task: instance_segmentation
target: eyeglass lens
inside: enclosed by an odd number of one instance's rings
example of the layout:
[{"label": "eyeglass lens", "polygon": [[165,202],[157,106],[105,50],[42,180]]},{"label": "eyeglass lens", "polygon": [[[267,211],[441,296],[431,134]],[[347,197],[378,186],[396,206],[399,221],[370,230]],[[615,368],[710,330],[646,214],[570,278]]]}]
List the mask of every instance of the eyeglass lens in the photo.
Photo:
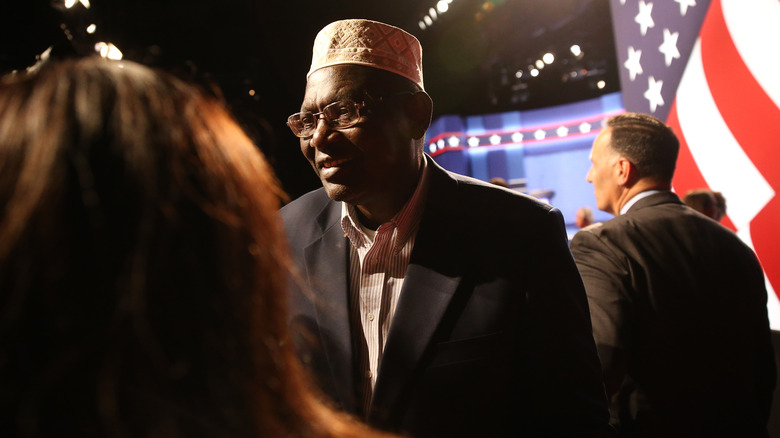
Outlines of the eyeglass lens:
[{"label": "eyeglass lens", "polygon": [[304,112],[295,114],[289,118],[288,122],[291,128],[296,135],[302,137],[307,137],[313,134],[316,129],[317,123],[320,115],[325,119],[327,124],[332,128],[345,128],[353,125],[358,122],[359,117],[358,104],[350,100],[345,100],[332,103],[325,107],[322,112],[318,113]]}]

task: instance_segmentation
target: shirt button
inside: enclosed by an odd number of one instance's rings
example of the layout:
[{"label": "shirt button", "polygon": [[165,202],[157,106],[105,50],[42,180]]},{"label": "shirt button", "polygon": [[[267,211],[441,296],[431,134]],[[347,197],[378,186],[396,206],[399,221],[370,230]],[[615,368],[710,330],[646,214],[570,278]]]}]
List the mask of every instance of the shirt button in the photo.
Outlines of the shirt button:
[{"label": "shirt button", "polygon": [[366,372],[366,377],[370,379],[371,379],[373,375],[371,371],[369,370],[367,371]]},{"label": "shirt button", "polygon": [[372,313],[368,313],[367,317],[369,321],[373,321],[374,319],[374,314]]}]

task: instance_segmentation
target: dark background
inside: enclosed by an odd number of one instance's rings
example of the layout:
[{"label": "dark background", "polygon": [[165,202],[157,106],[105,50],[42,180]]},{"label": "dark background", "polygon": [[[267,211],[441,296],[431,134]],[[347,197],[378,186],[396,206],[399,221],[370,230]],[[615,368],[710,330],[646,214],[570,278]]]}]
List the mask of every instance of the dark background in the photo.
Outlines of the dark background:
[{"label": "dark background", "polygon": [[[422,43],[426,89],[434,101],[434,118],[444,114],[468,115],[528,109],[577,101],[619,90],[618,77],[608,0],[456,0],[424,31],[418,24],[437,0],[338,0],[322,1],[300,0],[277,1],[247,0],[91,0],[89,9],[77,2],[72,8],[65,8],[63,0],[24,0],[8,5],[1,19],[0,69],[4,72],[23,69],[35,63],[36,56],[52,46],[52,58],[93,54],[96,41],[115,43],[126,59],[169,70],[211,89],[219,89],[230,108],[270,160],[292,199],[320,184],[298,150],[298,140],[285,128],[286,117],[300,108],[315,33],[331,21],[344,18],[369,18],[395,25],[417,36]],[[528,66],[548,51],[556,54],[556,61],[542,70],[538,77],[530,77]],[[578,60],[568,49],[573,44],[580,44],[585,54]],[[87,26],[94,23],[98,28],[93,35],[86,32]],[[594,85],[601,78],[607,85],[601,90]]]}]

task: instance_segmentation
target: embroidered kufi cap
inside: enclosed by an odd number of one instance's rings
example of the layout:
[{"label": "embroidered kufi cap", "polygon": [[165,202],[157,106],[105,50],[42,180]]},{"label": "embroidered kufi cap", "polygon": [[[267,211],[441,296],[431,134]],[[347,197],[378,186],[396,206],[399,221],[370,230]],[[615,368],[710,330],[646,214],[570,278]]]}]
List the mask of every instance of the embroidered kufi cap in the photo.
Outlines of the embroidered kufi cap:
[{"label": "embroidered kufi cap", "polygon": [[306,78],[319,69],[330,66],[344,64],[357,64],[382,69],[397,74],[410,80],[423,89],[422,60],[422,49],[420,43],[414,36],[399,28],[379,22],[363,19],[349,19],[334,22],[323,28],[315,38],[311,67]]}]

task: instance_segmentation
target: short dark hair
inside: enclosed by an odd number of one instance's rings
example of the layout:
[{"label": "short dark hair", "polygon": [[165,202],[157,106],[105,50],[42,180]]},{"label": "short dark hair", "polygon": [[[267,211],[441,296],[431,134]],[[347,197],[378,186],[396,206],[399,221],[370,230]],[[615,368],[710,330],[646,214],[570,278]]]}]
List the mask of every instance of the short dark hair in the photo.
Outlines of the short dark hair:
[{"label": "short dark hair", "polygon": [[716,219],[717,209],[717,201],[712,191],[708,189],[696,189],[687,192],[683,198],[683,202],[688,206],[699,212],[715,219]]},{"label": "short dark hair", "polygon": [[607,119],[607,127],[612,128],[611,137],[611,148],[629,160],[638,170],[640,178],[646,178],[670,183],[673,177],[679,150],[679,141],[671,128],[655,117],[646,114],[628,112]]}]

